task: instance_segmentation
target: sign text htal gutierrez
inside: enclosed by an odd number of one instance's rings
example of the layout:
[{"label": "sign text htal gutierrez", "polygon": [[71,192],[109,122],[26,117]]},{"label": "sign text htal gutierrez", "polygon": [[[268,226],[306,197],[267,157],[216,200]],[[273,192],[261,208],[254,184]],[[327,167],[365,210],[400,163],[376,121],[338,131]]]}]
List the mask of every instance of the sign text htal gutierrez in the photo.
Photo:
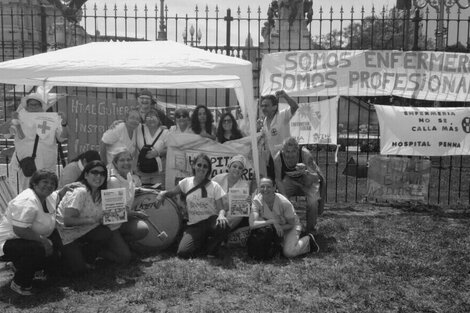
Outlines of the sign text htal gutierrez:
[{"label": "sign text htal gutierrez", "polygon": [[428,51],[413,51],[409,52],[397,51],[339,50],[333,51],[314,50],[310,51],[293,51],[267,54],[263,58],[260,85],[262,95],[272,94],[278,90],[284,89],[292,96],[388,96],[392,95],[409,98],[444,101],[468,101],[470,89],[470,58],[469,54]]}]

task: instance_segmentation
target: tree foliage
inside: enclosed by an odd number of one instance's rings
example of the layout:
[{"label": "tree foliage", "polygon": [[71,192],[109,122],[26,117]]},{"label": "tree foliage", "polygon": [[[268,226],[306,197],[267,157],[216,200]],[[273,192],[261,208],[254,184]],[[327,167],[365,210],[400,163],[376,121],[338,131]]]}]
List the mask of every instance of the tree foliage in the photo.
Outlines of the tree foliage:
[{"label": "tree foliage", "polygon": [[338,49],[361,50],[366,49],[401,50],[412,50],[415,34],[415,27],[418,26],[418,45],[419,49],[423,49],[430,50],[434,49],[434,42],[428,39],[423,35],[421,23],[416,24],[413,20],[412,16],[406,16],[404,11],[393,8],[387,11],[384,8],[379,15],[374,14],[364,17],[349,24],[341,30],[335,30],[325,35],[316,36],[312,39],[317,49]]}]

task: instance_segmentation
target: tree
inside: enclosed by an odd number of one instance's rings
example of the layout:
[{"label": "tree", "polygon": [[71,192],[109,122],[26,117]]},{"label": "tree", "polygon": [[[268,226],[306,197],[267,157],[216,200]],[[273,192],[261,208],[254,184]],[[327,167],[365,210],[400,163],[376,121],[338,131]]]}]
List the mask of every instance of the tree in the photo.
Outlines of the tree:
[{"label": "tree", "polygon": [[[372,15],[363,18],[358,22],[354,22],[344,27],[342,31],[335,30],[328,34],[314,37],[313,40],[318,46],[324,49],[344,49],[355,50],[372,49],[395,50],[411,50],[413,47],[415,28],[415,23],[412,17],[406,14],[406,11],[400,10],[393,8],[387,11],[384,7],[379,17],[372,12]],[[430,50],[434,49],[434,42],[424,37],[422,33],[422,27],[418,23],[418,47],[422,49]]]}]

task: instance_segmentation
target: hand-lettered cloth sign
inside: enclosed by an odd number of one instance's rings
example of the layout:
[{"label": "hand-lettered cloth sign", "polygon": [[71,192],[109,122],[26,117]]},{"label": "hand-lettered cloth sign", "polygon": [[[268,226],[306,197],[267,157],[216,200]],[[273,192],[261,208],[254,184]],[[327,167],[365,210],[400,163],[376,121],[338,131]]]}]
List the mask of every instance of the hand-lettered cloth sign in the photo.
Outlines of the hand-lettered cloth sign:
[{"label": "hand-lettered cloth sign", "polygon": [[[298,140],[299,144],[337,144],[337,121],[338,103],[339,97],[332,98],[316,102],[300,103],[298,109],[290,121],[290,134]],[[283,107],[284,104],[280,106]]]},{"label": "hand-lettered cloth sign", "polygon": [[[115,120],[124,120],[126,114],[131,107],[135,107],[137,103],[136,100],[116,99],[110,99],[81,96],[68,96],[67,99],[61,99],[59,106],[61,110],[65,112],[68,119],[69,136],[68,155],[70,159],[88,150],[99,150],[99,145],[102,135]],[[241,112],[240,107],[209,107],[217,122],[221,115],[226,112],[231,112],[236,118],[238,123],[241,127],[244,123]],[[174,111],[178,108],[183,107],[191,110],[196,107],[193,105],[176,105],[159,101],[158,106],[160,110],[164,111],[167,117],[174,120]]]},{"label": "hand-lettered cloth sign", "polygon": [[433,156],[470,155],[470,108],[463,107],[443,108],[424,108],[375,105],[380,127],[380,140],[381,154],[396,155]]},{"label": "hand-lettered cloth sign", "polygon": [[428,196],[428,188],[430,176],[431,160],[418,157],[402,157],[380,156],[374,156],[369,161],[367,188],[367,196],[368,200],[388,201],[404,202],[402,201],[425,201]]},{"label": "hand-lettered cloth sign", "polygon": [[468,101],[470,90],[470,55],[463,53],[429,51],[343,50],[311,50],[307,51],[291,51],[267,54],[263,57],[260,81],[261,95],[273,94],[277,91],[283,89],[291,96],[387,96],[393,95],[408,98],[444,101]]},{"label": "hand-lettered cloth sign", "polygon": [[233,156],[239,154],[243,155],[248,158],[247,166],[242,176],[242,179],[249,180],[255,179],[251,151],[251,137],[245,137],[241,139],[231,141],[221,144],[209,139],[193,134],[170,134],[167,139],[168,148],[166,162],[166,176],[165,185],[166,189],[170,189],[176,185],[181,179],[193,175],[191,165],[195,158],[200,153],[205,153],[211,159],[212,165],[212,171],[209,177],[213,177],[218,174],[226,172],[229,159]]},{"label": "hand-lettered cloth sign", "polygon": [[55,135],[58,128],[61,127],[61,117],[56,113],[48,113],[38,112],[30,113],[24,110],[19,112],[19,118],[22,122],[22,126],[24,134],[37,134],[41,140],[49,142],[55,141]]}]

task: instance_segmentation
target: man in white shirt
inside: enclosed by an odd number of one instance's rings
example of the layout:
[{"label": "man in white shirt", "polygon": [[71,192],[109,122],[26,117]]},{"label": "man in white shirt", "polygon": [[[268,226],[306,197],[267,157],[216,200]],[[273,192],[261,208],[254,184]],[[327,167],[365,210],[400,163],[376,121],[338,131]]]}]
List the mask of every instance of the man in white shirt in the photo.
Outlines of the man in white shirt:
[{"label": "man in white shirt", "polygon": [[[299,107],[297,102],[288,95],[283,89],[275,93],[275,95],[269,95],[260,98],[260,109],[264,116],[264,119],[262,123],[262,131],[266,139],[269,151],[269,158],[267,168],[267,175],[274,180],[275,177],[273,159],[276,154],[281,150],[284,140],[290,137],[290,129],[289,122]],[[290,107],[279,111],[279,98],[284,98]]]}]

